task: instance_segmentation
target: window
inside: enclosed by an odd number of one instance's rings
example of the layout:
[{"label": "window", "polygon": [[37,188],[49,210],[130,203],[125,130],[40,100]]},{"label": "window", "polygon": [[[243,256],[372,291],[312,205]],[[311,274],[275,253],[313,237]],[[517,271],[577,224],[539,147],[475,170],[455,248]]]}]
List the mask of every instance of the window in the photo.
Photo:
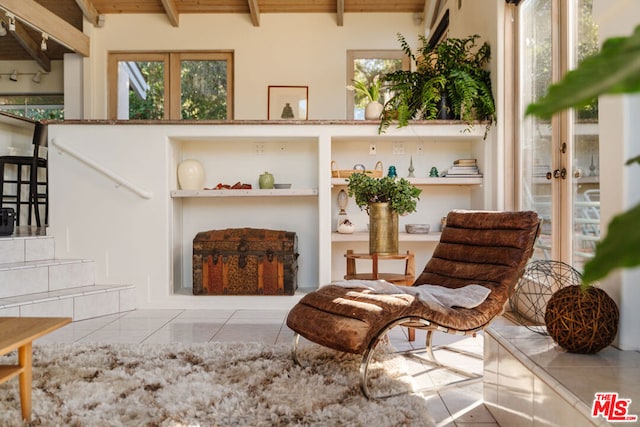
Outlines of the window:
[{"label": "window", "polygon": [[[351,50],[347,52],[347,85],[351,85],[353,80],[360,81],[372,82],[375,77],[398,70],[409,70],[411,65],[410,60],[401,50]],[[348,90],[347,99],[347,119],[355,119],[360,120],[364,119],[364,112],[367,102],[366,98]],[[384,103],[389,95],[382,90],[380,102]]]},{"label": "window", "polygon": [[62,120],[64,117],[64,96],[61,94],[32,94],[28,95],[0,95],[0,111],[6,112],[25,117],[34,120]]},{"label": "window", "polygon": [[131,119],[158,120],[165,119],[182,120],[217,120],[233,118],[233,52],[149,52],[147,53],[110,53],[108,64],[109,94],[109,118],[123,120]]},{"label": "window", "polygon": [[[536,210],[543,219],[543,225],[534,258],[564,261],[580,271],[586,261],[593,257],[596,243],[600,237],[599,138],[597,100],[579,110],[570,110],[559,113],[551,120],[527,117],[516,124],[516,136],[519,143],[519,192],[520,208]],[[584,59],[598,50],[598,29],[592,19],[593,0],[568,0],[560,2],[549,0],[523,0],[519,5],[518,18],[519,83],[517,91],[517,111],[522,112],[526,106],[546,93],[548,87]]]}]

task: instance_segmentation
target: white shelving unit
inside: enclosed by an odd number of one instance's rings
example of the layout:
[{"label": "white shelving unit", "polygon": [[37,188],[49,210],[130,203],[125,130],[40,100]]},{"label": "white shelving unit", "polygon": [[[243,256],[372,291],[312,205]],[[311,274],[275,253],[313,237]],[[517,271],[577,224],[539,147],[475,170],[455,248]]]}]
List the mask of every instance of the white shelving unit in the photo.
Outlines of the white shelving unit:
[{"label": "white shelving unit", "polygon": [[[482,177],[473,177],[455,178],[440,177],[436,178],[407,178],[408,181],[417,186],[434,185],[480,185],[484,182]],[[347,186],[347,178],[332,178],[330,183],[334,186]]]},{"label": "white shelving unit", "polygon": [[171,191],[171,198],[213,198],[236,197],[286,197],[309,196],[318,196],[318,189],[224,189],[220,190],[179,190]]},{"label": "white shelving unit", "polygon": [[[351,202],[347,209],[356,226],[356,233],[342,235],[335,232],[337,209],[336,198],[339,191],[346,188],[347,178],[331,178],[332,161],[347,168],[358,162],[372,166],[380,160],[386,175],[388,166],[395,165],[399,176],[406,176],[409,162],[413,162],[416,177],[408,179],[423,190],[417,213],[400,218],[400,234],[401,250],[410,249],[415,253],[418,265],[428,259],[440,238],[439,225],[441,217],[453,209],[484,209],[485,177],[453,178],[428,176],[432,166],[444,172],[458,158],[477,158],[482,172],[483,165],[484,127],[480,126],[470,130],[466,125],[424,123],[400,129],[391,128],[383,135],[378,134],[376,126],[360,123],[327,123],[290,125],[254,124],[212,127],[198,136],[175,136],[170,139],[176,164],[183,159],[196,158],[202,162],[207,176],[205,187],[213,188],[218,183],[242,182],[252,184],[252,189],[218,189],[191,191],[172,188],[169,194],[174,206],[174,242],[179,241],[175,250],[183,254],[173,257],[179,265],[175,265],[174,292],[181,295],[190,285],[190,242],[195,232],[218,228],[253,227],[290,230],[298,233],[300,257],[299,285],[303,288],[315,288],[343,276],[345,249],[368,250],[367,216]],[[291,189],[258,190],[257,178],[264,171],[272,172],[277,182],[293,183]],[[430,223],[433,231],[427,234],[410,234],[403,232],[405,223]]]},{"label": "white shelving unit", "polygon": [[[490,132],[488,140],[483,140],[485,125],[470,127],[458,122],[418,122],[402,128],[391,127],[380,136],[376,123],[332,120],[287,122],[250,121],[145,123],[82,122],[51,125],[50,137],[98,162],[104,168],[146,190],[152,197],[146,198],[127,189],[101,174],[87,172],[87,165],[59,150],[52,150],[51,182],[69,190],[59,196],[51,207],[59,219],[52,231],[60,240],[60,252],[67,257],[85,256],[96,260],[96,278],[106,283],[116,279],[135,285],[140,308],[249,309],[261,306],[286,309],[305,292],[299,292],[294,296],[196,296],[191,294],[193,239],[198,232],[215,229],[250,227],[294,231],[298,236],[298,283],[302,291],[316,288],[344,275],[346,250],[368,251],[367,216],[350,201],[347,211],[356,226],[355,235],[338,236],[335,232],[338,211],[336,197],[345,186],[345,180],[332,180],[332,160],[342,170],[361,163],[371,168],[380,160],[386,174],[390,165],[394,165],[399,176],[406,177],[411,160],[415,169],[413,182],[423,190],[417,212],[400,218],[400,231],[408,223],[431,225],[432,233],[425,235],[401,234],[400,251],[412,250],[418,271],[429,258],[439,238],[440,219],[453,209],[494,209],[491,199],[496,192],[496,173],[490,162],[495,150],[495,137]],[[205,173],[204,188],[240,182],[252,185],[252,190],[179,190],[177,165],[185,159],[196,159],[202,163]],[[446,170],[456,158],[476,158],[484,178],[429,178],[430,169]],[[292,184],[290,189],[260,190],[257,180],[266,171],[273,175],[276,183]],[[85,224],[88,218],[104,225],[88,236],[78,224]],[[78,198],[86,201],[78,211],[67,212],[66,207]],[[127,212],[114,218],[112,210]],[[102,209],[107,202],[111,209]]]},{"label": "white shelving unit", "polygon": [[[488,142],[483,140],[484,128],[479,126],[469,129],[457,124],[434,126],[410,126],[399,135],[391,133],[368,138],[363,135],[338,135],[331,137],[331,153],[332,169],[348,169],[360,163],[370,170],[380,161],[383,165],[383,174],[387,175],[389,166],[396,166],[397,176],[405,178],[422,190],[416,212],[399,218],[401,232],[399,233],[400,251],[410,250],[416,254],[416,269],[421,269],[432,254],[436,244],[440,238],[440,221],[451,209],[485,209],[485,177],[428,177],[434,166],[441,174],[453,165],[454,160],[462,158],[477,158],[481,173],[487,165],[484,153]],[[347,178],[330,178],[331,194],[331,280],[341,280],[345,273],[344,252],[349,249],[364,252],[368,251],[368,216],[359,209],[351,199],[346,209],[349,218],[357,229],[354,234],[340,234],[335,231],[338,210],[337,196],[341,189],[346,191]],[[404,232],[404,224],[430,224],[432,232],[425,234],[409,234]],[[415,177],[407,178],[412,164]]]},{"label": "white shelving unit", "polygon": [[[414,234],[403,232],[399,232],[399,242],[438,242],[441,234],[440,232],[432,232],[424,234]],[[335,232],[332,235],[332,242],[338,242],[342,243],[349,242],[369,242],[369,234],[366,232],[357,232],[349,234],[342,234]]]}]

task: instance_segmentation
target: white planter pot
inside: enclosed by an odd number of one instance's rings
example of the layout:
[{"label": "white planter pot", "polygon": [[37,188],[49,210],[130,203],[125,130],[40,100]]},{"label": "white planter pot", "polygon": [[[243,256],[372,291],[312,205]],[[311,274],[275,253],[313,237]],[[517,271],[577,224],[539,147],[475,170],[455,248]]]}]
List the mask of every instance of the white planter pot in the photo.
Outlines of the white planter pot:
[{"label": "white planter pot", "polygon": [[365,109],[365,119],[368,120],[378,120],[380,117],[384,107],[383,106],[380,102],[375,101],[368,103]]},{"label": "white planter pot", "polygon": [[205,179],[204,169],[201,163],[194,159],[188,159],[181,162],[178,166],[177,175],[178,173],[178,182],[182,190],[202,190]]}]

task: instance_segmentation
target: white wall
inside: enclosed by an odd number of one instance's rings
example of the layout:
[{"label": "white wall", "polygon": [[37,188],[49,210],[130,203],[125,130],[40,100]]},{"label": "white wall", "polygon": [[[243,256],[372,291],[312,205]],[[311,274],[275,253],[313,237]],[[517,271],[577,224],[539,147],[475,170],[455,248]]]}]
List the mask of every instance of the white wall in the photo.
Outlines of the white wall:
[{"label": "white wall", "polygon": [[[504,43],[504,29],[502,24],[505,7],[504,0],[462,0],[458,9],[458,0],[447,2],[449,8],[450,20],[449,37],[464,38],[476,34],[481,36],[476,42],[478,46],[485,42],[489,44],[491,51],[489,66],[492,78],[492,87],[494,98],[496,102],[497,123],[504,123],[504,113],[502,104],[500,100],[504,99],[504,72],[505,68],[504,51],[501,47]],[[480,165],[484,175],[485,187],[491,190],[476,193],[474,202],[479,205],[484,205],[487,209],[504,210],[504,149],[505,139],[502,127],[494,125],[491,133],[483,146],[478,148],[482,151],[474,155],[479,158],[484,159],[484,164]]]},{"label": "white wall", "polygon": [[[636,164],[629,166],[623,166],[626,160],[640,154],[640,95],[626,96],[601,96],[599,106],[600,140],[600,160],[606,173],[601,174],[601,219],[604,231],[613,216],[632,207],[640,201],[640,167]],[[621,317],[618,344],[623,350],[640,350],[640,335],[637,328],[640,323],[640,286],[640,267],[616,272],[607,277],[603,282],[603,287],[618,303]],[[630,35],[636,26],[640,24],[640,3],[636,0],[594,0],[594,18],[599,26],[599,36],[601,41],[610,37]]]},{"label": "white wall", "polygon": [[90,81],[90,93],[85,94],[85,118],[99,119],[106,118],[107,112],[106,64],[108,51],[185,50],[233,50],[235,54],[235,119],[267,119],[267,86],[272,85],[298,85],[309,86],[309,119],[346,119],[346,50],[351,49],[400,49],[397,36],[398,31],[411,39],[416,39],[422,28],[415,25],[412,14],[346,14],[344,26],[337,27],[334,14],[262,14],[260,27],[253,27],[247,14],[180,15],[180,27],[172,27],[164,15],[118,14],[107,15],[104,28],[90,28],[92,57],[85,59],[85,78]]},{"label": "white wall", "polygon": [[[86,25],[85,31],[91,38],[91,56],[82,60],[82,65],[65,66],[65,100],[76,116],[88,119],[105,119],[107,115],[107,55],[109,51],[194,50],[233,50],[235,54],[235,119],[267,119],[267,86],[272,85],[309,85],[309,119],[346,119],[346,58],[348,49],[400,49],[396,33],[402,33],[412,45],[424,28],[415,24],[412,14],[346,14],[343,28],[336,26],[334,14],[263,14],[260,27],[253,27],[248,15],[181,15],[179,28],[172,27],[164,15],[115,15],[107,15],[103,28]],[[174,223],[167,194],[171,186],[165,175],[172,157],[164,132],[154,135],[143,126],[125,126],[126,137],[120,135],[122,129],[106,126],[88,128],[63,125],[50,128],[50,137],[72,142],[73,146],[118,173],[126,172],[127,178],[155,193],[151,201],[140,200],[69,157],[53,150],[51,158],[51,193],[52,203],[50,235],[56,235],[57,255],[62,256],[80,256],[96,260],[96,276],[101,283],[129,282],[137,284],[140,305],[158,305],[173,289],[167,278],[173,276],[167,251],[172,233],[165,225]],[[318,141],[321,146],[318,167],[327,168],[331,159],[326,147],[330,139],[325,136]],[[328,237],[333,221],[328,217],[306,218],[309,224],[320,223],[319,232]],[[307,266],[301,272],[303,286],[309,286],[313,278],[329,274]],[[330,262],[330,255],[321,244],[321,253],[307,252],[305,259],[319,258],[320,267]],[[78,90],[68,90],[73,81],[70,71],[84,80]],[[330,204],[328,190],[322,190],[317,203],[323,206]],[[327,174],[320,174],[316,186],[323,189],[329,188]],[[473,189],[481,200],[472,203],[483,206],[484,189]],[[123,240],[131,242],[127,251],[118,250]],[[132,251],[138,254],[139,259],[126,256]],[[60,73],[58,89],[64,82]],[[184,204],[201,203],[190,200]],[[195,219],[201,222],[204,215]]]},{"label": "white wall", "polygon": [[[0,79],[0,99],[2,94],[19,94],[36,93],[59,94],[63,93],[63,61],[51,61],[51,72],[45,73],[35,61],[0,61],[0,74],[3,74]],[[14,69],[19,73],[18,81],[11,81],[8,76]],[[36,83],[31,80],[38,71],[42,72],[41,79],[41,83]]]},{"label": "white wall", "polygon": [[13,155],[32,155],[33,151],[33,147],[32,142],[34,127],[32,123],[6,116],[0,115],[0,156],[12,154]]}]

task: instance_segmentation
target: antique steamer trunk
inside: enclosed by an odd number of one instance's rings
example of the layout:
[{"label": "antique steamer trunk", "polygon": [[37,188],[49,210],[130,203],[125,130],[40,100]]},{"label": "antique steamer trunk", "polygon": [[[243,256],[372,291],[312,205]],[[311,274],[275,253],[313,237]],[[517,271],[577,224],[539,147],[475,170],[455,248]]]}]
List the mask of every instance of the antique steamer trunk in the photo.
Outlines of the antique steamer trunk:
[{"label": "antique steamer trunk", "polygon": [[295,232],[262,229],[242,228],[238,229],[212,230],[198,233],[193,240],[193,294],[200,295],[293,295],[297,287],[297,237]]}]

